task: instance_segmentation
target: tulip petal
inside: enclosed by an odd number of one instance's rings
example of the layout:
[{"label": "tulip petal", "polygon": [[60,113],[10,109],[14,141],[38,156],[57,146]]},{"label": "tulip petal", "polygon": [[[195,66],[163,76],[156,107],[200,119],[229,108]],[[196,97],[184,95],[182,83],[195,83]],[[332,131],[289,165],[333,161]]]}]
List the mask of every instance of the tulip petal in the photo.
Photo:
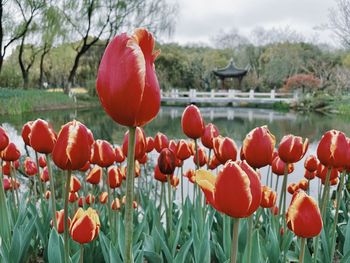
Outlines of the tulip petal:
[{"label": "tulip petal", "polygon": [[196,183],[200,186],[204,193],[206,197],[208,203],[212,205],[215,209],[217,209],[215,204],[214,195],[215,185],[216,177],[209,172],[210,171],[202,170],[198,170],[194,173],[196,174],[195,179]]}]

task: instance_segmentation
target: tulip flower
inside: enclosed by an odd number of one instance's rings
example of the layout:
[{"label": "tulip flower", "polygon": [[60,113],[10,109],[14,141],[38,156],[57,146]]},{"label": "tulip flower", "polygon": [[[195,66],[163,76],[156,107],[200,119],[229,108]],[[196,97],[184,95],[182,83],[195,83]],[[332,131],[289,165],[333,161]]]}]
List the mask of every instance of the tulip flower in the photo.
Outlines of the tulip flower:
[{"label": "tulip flower", "polygon": [[49,180],[48,168],[46,166],[42,171],[40,177],[41,181],[44,182],[48,182]]},{"label": "tulip flower", "polygon": [[294,194],[289,207],[286,214],[286,219],[288,228],[292,231],[298,236],[304,238],[311,238],[319,235],[322,229],[322,220],[319,209],[316,203],[313,198],[309,196],[303,191],[298,191],[294,193]]},{"label": "tulip flower", "polygon": [[106,48],[99,67],[96,85],[97,92],[102,106],[114,121],[124,126],[132,127],[143,126],[155,118],[160,108],[160,90],[155,71],[154,62],[159,53],[158,51],[153,52],[155,42],[153,36],[145,29],[136,29],[134,34],[131,37],[124,33],[115,37]]},{"label": "tulip flower", "polygon": [[52,128],[46,121],[39,119],[35,121],[34,121],[31,126],[31,132],[29,133],[30,145],[35,151],[41,153],[48,154],[52,152],[56,142],[56,137],[57,137],[55,132]]},{"label": "tulip flower", "polygon": [[38,160],[39,164],[40,167],[43,168],[47,166],[46,160],[44,156],[40,156]]},{"label": "tulip flower", "polygon": [[305,139],[304,144],[302,138],[298,136],[296,136],[289,134],[290,135],[285,135],[282,139],[279,145],[278,150],[279,157],[286,163],[295,163],[302,159],[306,152],[308,148],[309,142],[307,138]]},{"label": "tulip flower", "polygon": [[198,160],[196,155],[193,156],[193,160],[194,164],[198,164],[200,168],[201,167],[203,166],[208,162],[206,153],[204,149],[205,148],[199,147],[198,148]]},{"label": "tulip flower", "polygon": [[319,162],[317,158],[315,157],[317,156],[312,155],[308,156],[305,160],[304,165],[305,169],[311,173],[317,170]]},{"label": "tulip flower", "polygon": [[197,106],[193,105],[189,105],[191,106],[187,106],[182,115],[181,122],[182,129],[185,135],[190,138],[194,139],[198,139],[199,138],[203,135],[205,130],[205,126],[204,121],[200,112],[200,111]]},{"label": "tulip flower", "polygon": [[174,153],[178,152],[177,151],[177,142],[176,144],[175,140],[170,140],[169,143],[168,148]]},{"label": "tulip flower", "polygon": [[33,176],[38,173],[38,169],[36,165],[32,160],[30,157],[26,157],[25,162],[24,160],[24,165],[25,173],[29,176]]},{"label": "tulip flower", "polygon": [[[282,160],[278,157],[277,157],[273,160],[272,165],[272,172],[275,174],[279,176],[283,176],[285,172],[287,164]],[[289,174],[293,172],[294,170],[294,164],[289,162],[287,172]]]},{"label": "tulip flower", "polygon": [[92,148],[90,160],[90,163],[99,165],[101,167],[108,167],[112,165],[115,162],[116,156],[111,144],[108,142],[104,140],[97,140],[93,143]]},{"label": "tulip flower", "polygon": [[168,175],[173,174],[173,173],[175,169],[175,155],[171,150],[167,149],[163,149],[160,154],[158,158],[158,166],[161,172]]},{"label": "tulip flower", "polygon": [[148,157],[146,153],[142,156],[142,157],[137,160],[139,163],[140,164],[146,164],[148,159]]},{"label": "tulip flower", "polygon": [[28,121],[30,122],[25,123],[23,127],[22,128],[21,135],[23,140],[25,144],[25,145],[29,145],[30,147],[30,140],[29,135],[31,131],[31,127],[33,123],[33,121]]},{"label": "tulip flower", "polygon": [[235,161],[237,157],[237,147],[235,143],[232,139],[227,137],[223,137],[219,135],[219,136],[213,139],[213,145],[214,153],[216,157],[221,163],[222,164],[224,164],[229,160]]},{"label": "tulip flower", "polygon": [[91,162],[87,161],[84,166],[79,169],[79,171],[84,172],[88,171],[90,168],[90,163]]},{"label": "tulip flower", "polygon": [[84,125],[79,122],[74,120],[62,126],[61,131],[59,132],[56,144],[53,150],[52,157],[54,162],[60,169],[65,170],[77,170],[83,167],[90,158],[91,150],[91,145],[93,142],[88,130]]},{"label": "tulip flower", "polygon": [[306,191],[308,190],[309,186],[308,180],[304,179],[301,179],[298,183],[298,188],[303,190]]},{"label": "tulip flower", "polygon": [[19,150],[15,144],[11,142],[7,145],[7,146],[2,152],[1,150],[0,156],[2,160],[6,161],[13,162],[19,159],[21,154]]},{"label": "tulip flower", "polygon": [[120,163],[124,162],[125,158],[125,156],[121,147],[120,146],[116,146],[115,151],[116,160],[114,160],[118,163]]},{"label": "tulip flower", "polygon": [[73,203],[79,199],[78,193],[76,192],[71,192],[69,193],[69,197],[68,199],[70,203]]},{"label": "tulip flower", "polygon": [[162,150],[163,149],[168,147],[169,143],[168,139],[166,135],[160,132],[159,132],[155,135],[154,142],[154,147],[159,154]]},{"label": "tulip flower", "polygon": [[189,146],[185,140],[181,139],[178,143],[177,147],[176,156],[177,158],[181,160],[185,160],[189,158],[192,154],[192,152]]},{"label": "tulip flower", "polygon": [[217,127],[214,124],[210,123],[208,124],[207,124],[205,128],[204,133],[201,137],[201,141],[203,145],[209,149],[213,149],[213,139],[218,136],[219,136],[219,131]]},{"label": "tulip flower", "polygon": [[107,201],[108,197],[108,193],[106,192],[102,192],[100,195],[99,200],[101,204],[105,204]]},{"label": "tulip flower", "polygon": [[[45,196],[44,194],[46,200],[49,200],[51,196],[51,192],[49,190],[45,192]],[[56,213],[57,213],[57,212],[56,211]],[[53,224],[52,223],[52,225],[53,225]]]},{"label": "tulip flower", "polygon": [[194,170],[193,169],[189,169],[185,174],[185,177],[187,177],[191,183],[195,183],[196,181],[196,174]]},{"label": "tulip flower", "polygon": [[152,137],[146,137],[146,145],[147,145],[146,149],[146,153],[152,152],[154,149],[154,141]]},{"label": "tulip flower", "polygon": [[86,181],[91,184],[96,185],[100,183],[102,176],[103,171],[102,168],[97,165],[95,165],[89,172],[86,178]]},{"label": "tulip flower", "polygon": [[119,198],[115,198],[112,203],[111,206],[112,210],[120,210],[121,206]]},{"label": "tulip flower", "polygon": [[167,175],[161,172],[157,163],[154,168],[154,178],[158,181],[162,182],[163,183],[167,182]]},{"label": "tulip flower", "polygon": [[5,130],[1,127],[0,128],[0,152],[6,148],[9,143],[9,139],[7,134]]},{"label": "tulip flower", "polygon": [[265,166],[271,164],[274,151],[275,143],[276,143],[275,136],[271,134],[267,126],[261,126],[263,127],[258,127],[249,132],[244,139],[242,149],[244,157],[248,164],[254,168],[260,168]]},{"label": "tulip flower", "polygon": [[11,182],[10,179],[9,179],[5,177],[3,180],[3,186],[5,191],[11,190],[12,188]]},{"label": "tulip flower", "polygon": [[209,161],[208,166],[209,169],[212,170],[216,169],[221,163],[220,162],[217,158],[215,154],[214,154]]},{"label": "tulip flower", "polygon": [[307,180],[311,180],[315,178],[317,173],[317,171],[311,172],[310,172],[307,170],[305,170],[304,178],[309,179]]},{"label": "tulip flower", "polygon": [[[135,159],[138,159],[143,157],[143,156],[146,152],[146,139],[145,134],[143,129],[139,127],[136,128],[135,139]],[[123,153],[126,157],[128,154],[128,147],[129,135],[129,131],[125,133],[124,138],[122,149],[123,151]]]},{"label": "tulip flower", "polygon": [[81,208],[79,208],[71,221],[70,228],[70,234],[73,240],[81,244],[88,243],[92,241],[98,236],[100,227],[100,222],[99,217],[97,213],[94,209],[90,208],[89,208],[85,211]]},{"label": "tulip flower", "polygon": [[272,189],[267,186],[262,186],[262,194],[260,206],[264,208],[270,208],[274,207],[276,203],[277,195]]},{"label": "tulip flower", "polygon": [[171,176],[171,183],[172,187],[176,188],[179,184],[180,181],[178,177],[176,176]]},{"label": "tulip flower", "polygon": [[287,189],[288,193],[292,194],[292,195],[299,189],[299,185],[295,183],[292,183],[288,185]]},{"label": "tulip flower", "polygon": [[108,186],[113,189],[116,188],[120,187],[122,182],[123,176],[122,177],[122,172],[120,168],[116,166],[113,166],[108,169]]},{"label": "tulip flower", "polygon": [[90,194],[89,194],[85,197],[85,201],[87,205],[90,205],[94,203],[95,202],[95,198],[94,195]]},{"label": "tulip flower", "polygon": [[84,205],[84,199],[86,199],[82,196],[80,197],[79,197],[78,201],[78,205],[79,207],[83,207]]},{"label": "tulip flower", "polygon": [[70,183],[70,192],[78,192],[80,190],[81,186],[81,184],[79,180],[76,176],[73,175],[71,178]]},{"label": "tulip flower", "polygon": [[[61,211],[57,211],[56,214],[57,228],[57,232],[61,234],[62,233],[64,232],[64,210],[59,210]],[[68,228],[70,225],[71,221],[69,217],[68,218]],[[51,227],[53,226],[53,222],[51,219]]]}]

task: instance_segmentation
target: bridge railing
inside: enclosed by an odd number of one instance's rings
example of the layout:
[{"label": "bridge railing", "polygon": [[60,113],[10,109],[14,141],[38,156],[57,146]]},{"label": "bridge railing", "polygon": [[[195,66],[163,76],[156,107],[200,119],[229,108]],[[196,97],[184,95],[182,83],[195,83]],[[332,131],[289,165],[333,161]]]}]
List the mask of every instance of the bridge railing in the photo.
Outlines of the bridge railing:
[{"label": "bridge railing", "polygon": [[267,99],[274,100],[278,101],[280,99],[284,99],[297,100],[297,93],[283,92],[276,92],[274,89],[269,92],[256,92],[252,89],[248,92],[244,92],[237,90],[212,90],[208,92],[198,91],[194,89],[190,89],[189,91],[184,91],[177,89],[172,89],[168,91],[161,91],[161,96],[168,99],[175,98],[173,99],[182,98],[192,98],[190,99],[203,98],[211,99],[220,98],[234,98],[257,99]]}]

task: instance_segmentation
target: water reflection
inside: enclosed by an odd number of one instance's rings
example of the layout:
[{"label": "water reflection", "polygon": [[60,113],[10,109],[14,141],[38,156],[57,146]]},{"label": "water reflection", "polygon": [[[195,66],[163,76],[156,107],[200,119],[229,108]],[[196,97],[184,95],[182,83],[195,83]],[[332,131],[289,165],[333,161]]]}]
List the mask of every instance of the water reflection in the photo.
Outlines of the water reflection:
[{"label": "water reflection", "polygon": [[[307,114],[299,114],[291,112],[277,112],[272,110],[262,109],[234,108],[212,108],[200,108],[206,122],[212,122],[217,125],[221,133],[234,139],[239,147],[246,134],[251,130],[258,126],[267,125],[278,141],[286,134],[292,134],[304,137],[308,137],[310,141],[310,145],[308,154],[315,153],[316,149],[316,144],[324,132],[331,129],[338,129],[350,135],[350,116],[327,116],[313,113]],[[121,144],[126,128],[116,124],[108,117],[102,109],[91,109],[87,110],[80,110],[62,111],[62,110],[33,113],[13,116],[0,116],[0,122],[9,134],[11,140],[15,142],[20,148],[24,155],[24,145],[20,136],[22,127],[25,122],[39,118],[45,119],[51,123],[56,131],[59,131],[60,127],[67,122],[73,119],[79,120],[93,131],[95,139],[100,138],[107,140],[115,144]],[[170,138],[178,139],[184,137],[181,128],[181,117],[184,107],[163,107],[155,120],[145,127],[146,136],[153,136],[159,131],[163,132]],[[289,182],[296,182],[303,177],[303,160],[296,165],[294,173],[289,178]],[[315,197],[317,193],[316,180],[311,190]],[[192,160],[186,162],[185,167],[189,168],[193,166]],[[266,170],[262,169],[263,183]],[[157,158],[157,154],[153,154],[153,159]]]}]

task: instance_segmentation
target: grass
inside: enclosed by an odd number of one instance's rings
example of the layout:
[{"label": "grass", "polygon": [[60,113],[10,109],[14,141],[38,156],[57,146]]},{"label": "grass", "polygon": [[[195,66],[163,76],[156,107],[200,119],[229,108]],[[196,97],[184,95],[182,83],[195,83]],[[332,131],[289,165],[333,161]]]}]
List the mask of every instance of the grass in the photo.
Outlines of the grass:
[{"label": "grass", "polygon": [[86,94],[77,93],[76,99],[70,97],[66,95],[62,92],[52,92],[43,90],[39,90],[29,89],[31,90],[16,89],[0,88],[0,115],[9,114],[20,114],[28,112],[48,110],[73,108],[80,107],[87,107],[92,106],[95,101],[87,100],[85,97]]}]

